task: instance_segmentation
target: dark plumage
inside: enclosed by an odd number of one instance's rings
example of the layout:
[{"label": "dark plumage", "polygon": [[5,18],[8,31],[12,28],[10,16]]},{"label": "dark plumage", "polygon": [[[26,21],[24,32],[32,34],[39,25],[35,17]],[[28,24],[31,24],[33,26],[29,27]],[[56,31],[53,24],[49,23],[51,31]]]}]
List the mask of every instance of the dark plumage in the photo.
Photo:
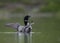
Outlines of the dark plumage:
[{"label": "dark plumage", "polygon": [[31,16],[27,15],[24,17],[24,22],[25,26],[26,26],[30,17]]}]

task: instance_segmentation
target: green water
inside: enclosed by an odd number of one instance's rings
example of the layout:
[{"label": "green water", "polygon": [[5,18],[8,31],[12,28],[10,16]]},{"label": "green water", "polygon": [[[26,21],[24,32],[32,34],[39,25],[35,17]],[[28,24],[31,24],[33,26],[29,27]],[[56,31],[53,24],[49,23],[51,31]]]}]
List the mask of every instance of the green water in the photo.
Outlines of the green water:
[{"label": "green water", "polygon": [[28,35],[22,34],[17,35],[17,33],[0,33],[0,43],[38,43],[36,42],[41,43],[60,43],[60,34],[59,36],[60,33],[56,34],[58,33],[51,33],[53,32],[49,33],[45,33],[41,32],[40,33],[36,32],[36,33],[31,34],[33,35],[26,34]]},{"label": "green water", "polygon": [[17,33],[19,34],[15,33],[2,33],[4,32],[0,33],[0,43],[32,43],[32,42],[31,39],[32,41],[32,36],[29,35],[29,34]]}]

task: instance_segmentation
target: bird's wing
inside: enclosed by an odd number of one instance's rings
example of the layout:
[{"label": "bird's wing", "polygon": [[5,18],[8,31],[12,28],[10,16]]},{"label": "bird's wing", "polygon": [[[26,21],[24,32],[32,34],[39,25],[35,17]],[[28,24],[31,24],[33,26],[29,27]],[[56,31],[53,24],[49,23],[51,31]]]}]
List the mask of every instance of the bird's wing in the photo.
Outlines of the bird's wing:
[{"label": "bird's wing", "polygon": [[21,24],[18,23],[6,23],[5,26],[14,28],[18,28],[16,27]]}]

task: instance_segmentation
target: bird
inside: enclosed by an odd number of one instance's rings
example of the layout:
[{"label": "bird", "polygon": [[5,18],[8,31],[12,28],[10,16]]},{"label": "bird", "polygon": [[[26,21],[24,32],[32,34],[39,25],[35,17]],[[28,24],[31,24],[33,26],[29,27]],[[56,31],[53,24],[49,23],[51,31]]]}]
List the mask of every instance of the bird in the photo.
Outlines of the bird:
[{"label": "bird", "polygon": [[17,32],[29,33],[31,32],[32,28],[32,24],[34,24],[32,21],[30,24],[29,19],[31,16],[30,15],[26,15],[24,18],[24,26],[19,23],[15,22],[17,23],[6,23],[5,26],[10,27],[11,27],[16,30],[17,30]]},{"label": "bird", "polygon": [[29,33],[30,33],[32,29],[32,25],[35,23],[30,23],[28,22],[26,26],[21,25],[18,23],[6,23],[5,26],[10,27],[16,30],[17,30],[17,32]]}]

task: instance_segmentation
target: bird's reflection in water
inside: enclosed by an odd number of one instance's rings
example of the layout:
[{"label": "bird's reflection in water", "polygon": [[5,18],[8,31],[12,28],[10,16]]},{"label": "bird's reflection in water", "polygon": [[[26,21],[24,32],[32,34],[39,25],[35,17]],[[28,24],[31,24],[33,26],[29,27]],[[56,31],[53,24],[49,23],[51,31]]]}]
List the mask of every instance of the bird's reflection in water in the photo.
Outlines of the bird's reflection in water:
[{"label": "bird's reflection in water", "polygon": [[32,34],[24,33],[24,43],[32,43]]},{"label": "bird's reflection in water", "polygon": [[17,38],[17,43],[32,43],[32,33],[28,34],[29,33],[18,33]]}]

